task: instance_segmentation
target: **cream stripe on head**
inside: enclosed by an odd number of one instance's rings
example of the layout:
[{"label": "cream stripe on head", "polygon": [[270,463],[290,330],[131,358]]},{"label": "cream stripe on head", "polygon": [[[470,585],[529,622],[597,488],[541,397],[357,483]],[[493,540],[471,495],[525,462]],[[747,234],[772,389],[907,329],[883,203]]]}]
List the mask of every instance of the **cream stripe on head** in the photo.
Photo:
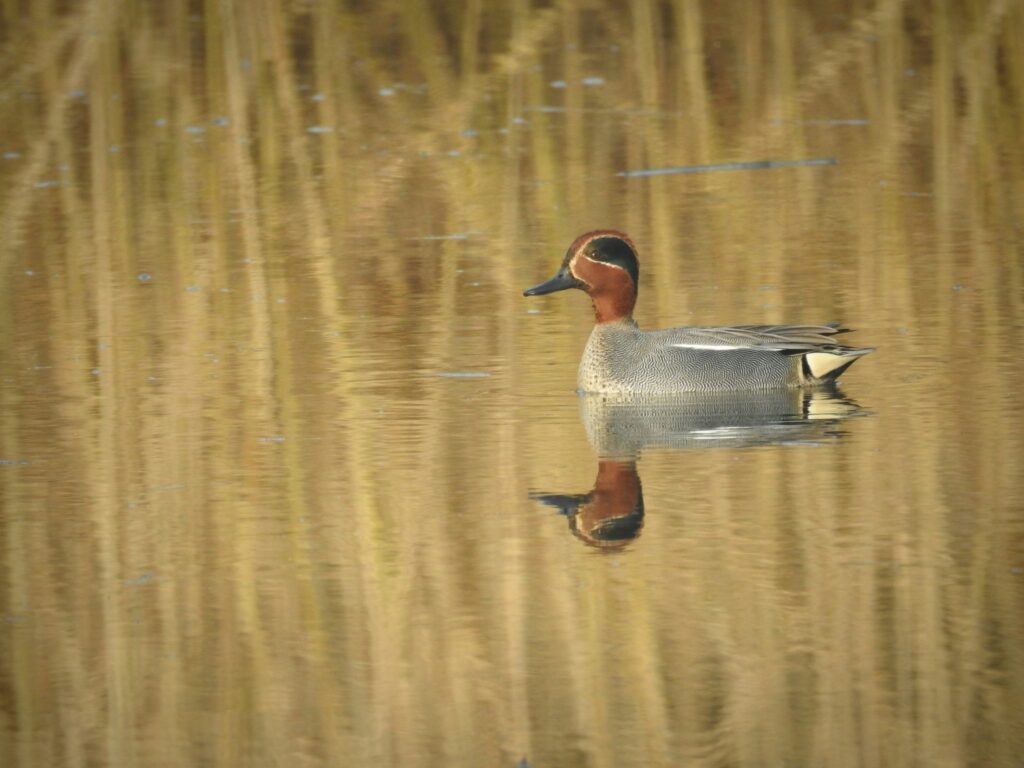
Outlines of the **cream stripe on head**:
[{"label": "cream stripe on head", "polygon": [[[600,260],[596,260],[590,257],[584,253],[582,256],[589,261],[597,265],[609,267],[617,268],[623,271],[626,271],[624,267],[620,265],[610,262]],[[575,261],[576,257],[572,260]]]}]

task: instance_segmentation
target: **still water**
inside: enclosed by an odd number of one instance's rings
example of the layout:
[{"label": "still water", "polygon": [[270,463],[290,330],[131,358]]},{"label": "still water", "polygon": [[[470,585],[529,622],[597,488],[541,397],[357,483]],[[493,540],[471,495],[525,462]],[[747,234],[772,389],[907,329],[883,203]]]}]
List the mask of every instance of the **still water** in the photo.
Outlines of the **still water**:
[{"label": "still water", "polygon": [[[0,7],[0,764],[20,766],[1024,766],[1024,413],[1020,343],[1024,330],[1024,8],[1020,2],[691,3],[669,2],[204,3],[85,0],[71,5],[15,0]],[[579,292],[524,300],[521,290],[550,276],[575,235],[607,226],[628,231],[641,252],[640,325],[844,322],[851,344],[879,348],[844,375],[842,391],[616,404],[576,395],[575,372],[592,316]]]}]

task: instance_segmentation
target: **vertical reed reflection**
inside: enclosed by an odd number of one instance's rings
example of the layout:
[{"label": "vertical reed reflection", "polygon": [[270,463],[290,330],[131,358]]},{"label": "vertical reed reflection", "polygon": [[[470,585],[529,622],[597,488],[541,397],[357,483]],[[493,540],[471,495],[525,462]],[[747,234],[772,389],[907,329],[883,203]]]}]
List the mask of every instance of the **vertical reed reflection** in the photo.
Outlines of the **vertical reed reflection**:
[{"label": "vertical reed reflection", "polygon": [[[283,762],[359,765],[554,765],[1014,765],[1024,748],[1013,724],[1024,702],[1020,460],[1024,435],[1016,348],[1024,319],[1020,224],[1024,170],[1024,5],[1009,0],[825,3],[564,2],[290,3],[5,0],[0,6],[0,511],[0,763],[7,765],[259,765]],[[549,270],[572,236],[594,225],[627,228],[642,245],[644,324],[847,320],[883,351],[855,377],[887,419],[865,419],[851,450],[656,454],[645,460],[645,545],[620,558],[587,556],[525,501],[531,480],[571,466],[585,485],[594,460],[566,422],[544,422],[552,391],[569,391],[587,319],[578,301],[526,315],[517,289]],[[838,166],[638,180],[615,176],[625,169],[829,156]]]}]

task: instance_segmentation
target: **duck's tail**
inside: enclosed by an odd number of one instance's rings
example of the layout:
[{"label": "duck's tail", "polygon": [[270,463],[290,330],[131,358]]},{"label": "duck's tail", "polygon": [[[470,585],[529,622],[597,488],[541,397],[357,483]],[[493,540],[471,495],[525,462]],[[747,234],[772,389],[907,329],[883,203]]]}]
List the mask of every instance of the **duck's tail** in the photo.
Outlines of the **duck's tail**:
[{"label": "duck's tail", "polygon": [[805,385],[818,385],[833,382],[860,357],[874,351],[874,348],[857,348],[837,346],[827,351],[814,351],[803,353],[801,361],[801,375]]}]

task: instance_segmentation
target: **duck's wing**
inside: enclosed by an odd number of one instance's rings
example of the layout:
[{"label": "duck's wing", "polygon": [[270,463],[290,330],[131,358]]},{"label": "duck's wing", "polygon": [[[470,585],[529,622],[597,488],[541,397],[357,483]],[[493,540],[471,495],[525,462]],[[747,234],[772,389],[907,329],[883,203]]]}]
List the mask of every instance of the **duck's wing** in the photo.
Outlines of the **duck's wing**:
[{"label": "duck's wing", "polygon": [[[771,351],[792,355],[814,352],[848,353],[857,349],[836,343],[832,337],[850,330],[835,324],[820,325],[748,325],[721,327],[689,327],[669,329],[663,332],[662,344],[680,348],[715,350],[740,350]],[[873,350],[866,348],[855,350],[862,354]]]}]

